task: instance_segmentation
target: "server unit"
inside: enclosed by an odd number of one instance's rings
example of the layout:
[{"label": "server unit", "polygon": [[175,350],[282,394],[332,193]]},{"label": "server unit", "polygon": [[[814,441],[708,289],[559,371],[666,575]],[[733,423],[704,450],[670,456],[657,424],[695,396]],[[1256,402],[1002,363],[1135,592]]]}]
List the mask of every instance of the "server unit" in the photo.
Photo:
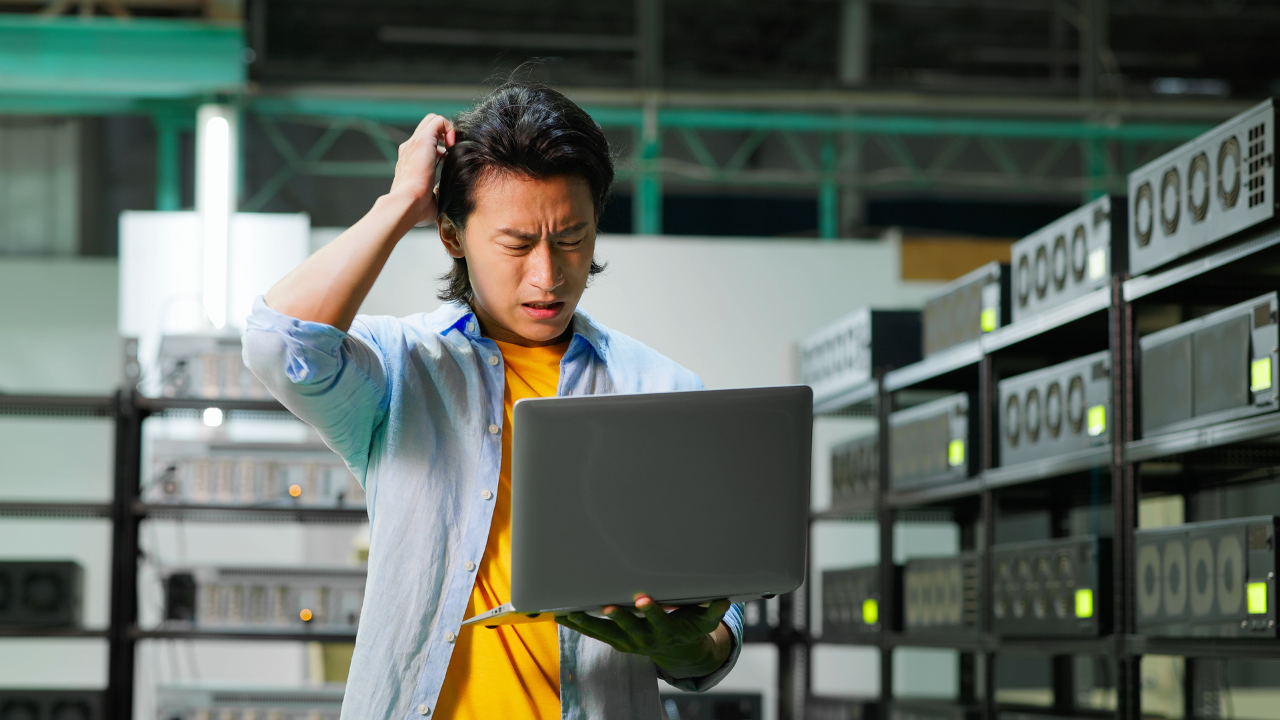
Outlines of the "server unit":
[{"label": "server unit", "polygon": [[890,450],[891,454],[890,483],[895,489],[962,481],[976,471],[976,459],[969,450],[977,447],[976,423],[969,423],[969,395],[961,393],[890,414]]},{"label": "server unit", "polygon": [[1010,322],[1010,274],[1008,265],[992,262],[948,284],[925,303],[923,314],[923,352],[926,357],[960,344],[973,340]]},{"label": "server unit", "polygon": [[364,569],[234,568],[201,567],[169,570],[165,574],[166,622],[192,626],[200,630],[242,631],[247,630],[294,632],[305,629],[324,632],[355,632],[362,607],[366,573]]},{"label": "server unit", "polygon": [[977,720],[982,717],[981,709],[975,706],[945,701],[915,700],[896,700],[891,703],[889,716],[891,720]]},{"label": "server unit", "polygon": [[0,720],[105,720],[104,700],[102,691],[53,689],[0,689]]},{"label": "server unit", "polygon": [[162,396],[177,398],[270,400],[268,391],[243,363],[240,338],[217,335],[173,335],[162,338],[159,356]]},{"label": "server unit", "polygon": [[1141,424],[1144,437],[1275,411],[1278,405],[1275,376],[1280,335],[1277,331],[1277,294],[1274,292],[1143,337],[1139,342],[1141,369]]},{"label": "server unit", "polygon": [[1276,517],[1264,516],[1207,522],[1134,532],[1135,546],[1137,626],[1140,633],[1154,635],[1276,638],[1275,578],[1276,565]]},{"label": "server unit", "polygon": [[665,720],[758,720],[763,717],[763,697],[758,693],[732,693],[718,692],[696,693],[671,693],[666,692],[659,694]]},{"label": "server unit", "polygon": [[1013,287],[1012,321],[1017,322],[1056,307],[1108,285],[1113,268],[1123,269],[1126,250],[1125,199],[1104,196],[1086,204],[1012,245]]},{"label": "server unit", "polygon": [[170,686],[161,685],[156,688],[157,720],[338,720],[345,689],[331,687],[266,689],[262,688],[217,688]]},{"label": "server unit", "polygon": [[1002,380],[998,383],[1000,436],[999,445],[1001,466],[1060,456],[1106,444],[1110,441],[1109,419],[1112,415],[1110,371],[1112,358],[1107,350],[1044,369]]},{"label": "server unit", "polygon": [[800,343],[798,349],[799,381],[813,387],[815,400],[821,400],[843,390],[870,380],[877,369],[906,366],[921,359],[920,337],[921,333],[920,312],[915,310],[883,310],[860,308]]},{"label": "server unit", "polygon": [[832,506],[836,508],[855,503],[860,499],[874,496],[879,487],[879,435],[866,436],[833,447],[831,453]]},{"label": "server unit", "polygon": [[152,443],[152,479],[143,489],[142,496],[147,502],[270,506],[277,505],[315,507],[364,507],[365,492],[338,455],[322,444],[214,442],[158,440]]},{"label": "server unit", "polygon": [[1252,228],[1269,224],[1276,218],[1276,197],[1273,189],[1275,120],[1274,101],[1269,99],[1130,173],[1128,180],[1130,211],[1129,246],[1131,271],[1137,275],[1166,264],[1199,249]]},{"label": "server unit", "polygon": [[980,555],[976,553],[967,553],[952,557],[908,560],[903,571],[904,599],[904,626],[907,634],[975,633],[979,632],[979,610],[981,606]]},{"label": "server unit", "polygon": [[1110,541],[1091,536],[1055,540],[999,545],[992,547],[992,603],[995,633],[1005,636],[1099,636],[1110,630]]},{"label": "server unit", "polygon": [[877,720],[880,716],[878,703],[872,701],[852,699],[809,696],[806,701],[804,719],[809,720]]},{"label": "server unit", "polygon": [[[856,639],[876,633],[886,628],[897,629],[885,621],[892,621],[900,614],[883,605],[884,596],[881,592],[880,567],[875,566],[823,571],[822,579],[823,638],[839,641]],[[902,568],[896,565],[892,571],[895,586],[891,595],[895,598],[902,598]]]},{"label": "server unit", "polygon": [[0,561],[0,627],[77,627],[81,624],[83,593],[83,572],[79,564],[73,561],[6,561]]}]

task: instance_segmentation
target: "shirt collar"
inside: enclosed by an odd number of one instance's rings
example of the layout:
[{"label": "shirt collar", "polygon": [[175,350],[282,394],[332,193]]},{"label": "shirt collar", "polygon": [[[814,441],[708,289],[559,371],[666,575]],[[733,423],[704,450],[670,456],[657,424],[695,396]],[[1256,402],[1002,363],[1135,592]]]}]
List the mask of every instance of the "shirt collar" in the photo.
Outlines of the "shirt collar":
[{"label": "shirt collar", "polygon": [[[455,329],[474,342],[483,339],[476,316],[469,306],[457,303],[446,303],[435,313],[439,335],[446,336]],[[587,313],[579,308],[575,311],[574,324],[574,339],[581,337],[592,349],[602,361],[607,359],[608,338],[602,327],[597,324]],[[573,353],[575,343],[571,342],[567,355]]]}]

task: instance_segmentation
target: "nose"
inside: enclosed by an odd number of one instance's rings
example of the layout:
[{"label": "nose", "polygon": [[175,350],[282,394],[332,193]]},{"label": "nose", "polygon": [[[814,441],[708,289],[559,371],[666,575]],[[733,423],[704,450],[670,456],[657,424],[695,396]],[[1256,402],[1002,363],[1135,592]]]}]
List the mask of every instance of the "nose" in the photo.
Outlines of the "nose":
[{"label": "nose", "polygon": [[550,242],[540,240],[527,257],[527,280],[531,284],[544,292],[552,292],[564,283],[564,276],[556,258],[556,254],[552,251]]}]

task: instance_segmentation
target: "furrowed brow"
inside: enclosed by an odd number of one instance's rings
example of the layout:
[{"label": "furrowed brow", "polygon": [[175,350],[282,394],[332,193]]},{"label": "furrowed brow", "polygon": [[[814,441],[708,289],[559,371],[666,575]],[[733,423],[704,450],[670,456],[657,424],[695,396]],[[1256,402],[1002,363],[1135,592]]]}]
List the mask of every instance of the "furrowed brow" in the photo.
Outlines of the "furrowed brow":
[{"label": "furrowed brow", "polygon": [[[531,233],[512,228],[498,228],[500,234],[524,241],[535,242],[542,237],[540,233]],[[552,233],[552,236],[559,238],[570,237],[579,233],[589,224],[584,221],[575,224],[558,232]]]}]

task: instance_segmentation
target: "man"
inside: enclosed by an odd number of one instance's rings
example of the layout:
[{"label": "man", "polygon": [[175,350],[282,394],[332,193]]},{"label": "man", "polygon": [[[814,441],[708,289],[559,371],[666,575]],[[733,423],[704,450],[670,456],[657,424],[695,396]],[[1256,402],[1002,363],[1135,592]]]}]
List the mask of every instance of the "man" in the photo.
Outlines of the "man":
[{"label": "man", "polygon": [[[462,620],[510,600],[510,458],[512,405],[517,399],[535,396],[700,389],[699,378],[635,340],[596,323],[576,308],[590,277],[603,269],[593,259],[597,223],[613,179],[608,143],[594,120],[561,94],[536,83],[508,83],[456,119],[428,115],[400,150],[392,187],[366,216],[288,275],[256,303],[244,336],[245,362],[289,409],[316,428],[365,485],[372,530],[365,601],[343,709],[343,718],[659,718],[656,676],[689,691],[710,688],[732,668],[741,646],[741,607],[724,602],[666,613],[645,595],[634,599],[643,619],[615,606],[603,608],[608,620],[577,613],[555,623],[461,629]],[[355,315],[396,244],[410,228],[433,220],[454,263],[437,311],[401,319]],[[437,162],[442,165],[438,189],[433,187]]]}]

